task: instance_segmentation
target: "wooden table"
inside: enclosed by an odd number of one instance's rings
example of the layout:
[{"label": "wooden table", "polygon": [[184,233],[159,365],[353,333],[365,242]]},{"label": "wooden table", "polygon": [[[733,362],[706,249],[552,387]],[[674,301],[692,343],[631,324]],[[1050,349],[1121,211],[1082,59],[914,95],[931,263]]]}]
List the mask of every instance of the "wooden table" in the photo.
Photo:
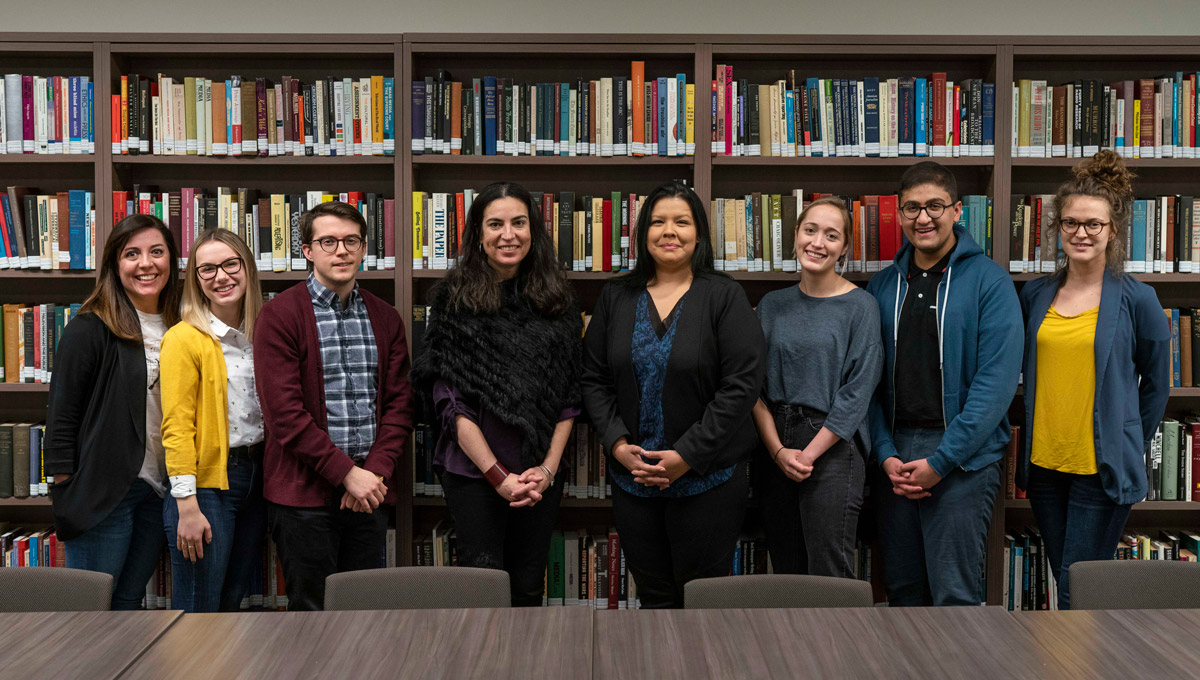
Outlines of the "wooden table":
[{"label": "wooden table", "polygon": [[95,680],[116,678],[162,635],[182,614],[176,611],[150,611],[146,612],[44,612],[0,614],[0,678],[18,677],[22,678],[43,677],[61,680],[80,678]]},{"label": "wooden table", "polygon": [[168,677],[207,678],[352,678],[359,680],[374,678],[587,678],[591,671],[592,611],[582,607],[534,609],[365,611],[220,614],[187,614],[122,677],[159,679]]},{"label": "wooden table", "polygon": [[1030,653],[1034,640],[1006,611],[992,607],[966,607],[962,608],[754,609],[596,612],[594,678],[784,678],[921,678],[986,679],[1039,678],[1058,670]]},{"label": "wooden table", "polygon": [[1200,610],[1113,610],[1107,611],[1013,612],[1013,618],[1034,638],[1036,655],[1049,663],[1056,659],[1062,666],[1062,674],[1055,677],[1072,678],[1200,678]]}]

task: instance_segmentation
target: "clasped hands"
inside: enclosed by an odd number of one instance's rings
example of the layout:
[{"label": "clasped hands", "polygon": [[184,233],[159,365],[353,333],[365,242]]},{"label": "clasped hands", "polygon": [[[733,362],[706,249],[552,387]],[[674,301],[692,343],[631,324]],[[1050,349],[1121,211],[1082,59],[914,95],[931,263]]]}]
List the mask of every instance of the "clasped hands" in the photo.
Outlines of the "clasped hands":
[{"label": "clasped hands", "polygon": [[382,477],[355,465],[342,481],[346,490],[341,500],[340,509],[350,509],[355,512],[371,513],[382,504],[386,496],[388,489]]},{"label": "clasped hands", "polygon": [[540,466],[528,469],[519,475],[510,472],[503,482],[496,489],[497,493],[509,502],[510,507],[529,507],[534,505],[542,499],[543,495],[550,485],[550,479]]},{"label": "clasped hands", "polygon": [[648,451],[639,446],[630,444],[622,439],[613,448],[612,453],[614,458],[631,472],[635,482],[651,488],[665,489],[681,476],[691,469],[688,464],[676,450],[668,450]]},{"label": "clasped hands", "polygon": [[882,466],[893,486],[893,492],[897,495],[913,500],[924,498],[930,496],[930,489],[942,480],[941,476],[936,473],[925,458],[918,459],[908,463],[902,463],[898,457],[892,456],[883,461]]}]

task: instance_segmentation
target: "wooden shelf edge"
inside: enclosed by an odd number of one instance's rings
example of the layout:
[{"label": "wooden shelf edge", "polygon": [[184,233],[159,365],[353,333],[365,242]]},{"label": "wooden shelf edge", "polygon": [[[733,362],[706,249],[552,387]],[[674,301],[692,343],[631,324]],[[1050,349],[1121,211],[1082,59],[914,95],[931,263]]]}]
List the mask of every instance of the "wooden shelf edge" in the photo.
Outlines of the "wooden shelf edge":
[{"label": "wooden shelf edge", "polygon": [[695,156],[651,156],[635,157],[563,156],[453,155],[421,154],[412,156],[412,162],[414,166],[422,165],[427,166],[439,165],[462,166],[483,165],[528,166],[557,165],[580,166],[643,166],[647,165],[680,166],[690,166],[694,164]]},{"label": "wooden shelf edge", "polygon": [[[1125,165],[1142,169],[1153,168],[1200,168],[1200,159],[1190,158],[1158,158],[1136,159],[1123,159]],[[1033,167],[1072,167],[1087,159],[1058,157],[1046,158],[1012,157],[1011,163],[1014,168]]]},{"label": "wooden shelf edge", "polygon": [[[1133,512],[1200,512],[1200,502],[1186,501],[1144,501],[1133,505]],[[1011,510],[1031,510],[1030,500],[1026,499],[1006,499],[1004,502],[1006,511]]]},{"label": "wooden shelf edge", "polygon": [[842,157],[791,157],[769,156],[765,157],[729,156],[720,155],[712,157],[712,165],[717,166],[846,166],[858,167],[879,166],[883,167],[906,166],[931,160],[946,166],[994,167],[996,163],[995,157],[963,157],[937,158],[925,156],[908,156],[883,158],[854,156]]},{"label": "wooden shelf edge", "polygon": [[49,383],[16,383],[0,382],[0,393],[49,393]]},{"label": "wooden shelf edge", "polygon": [[65,164],[94,165],[97,156],[93,154],[0,154],[0,164],[22,164],[26,163],[43,164]]},{"label": "wooden shelf edge", "polygon": [[94,280],[97,274],[96,270],[84,270],[74,269],[57,270],[19,269],[6,269],[0,270],[0,278],[5,278],[33,280],[45,280],[49,278],[60,278],[70,280]]},{"label": "wooden shelf edge", "polygon": [[48,508],[52,507],[51,501],[49,497],[41,496],[36,497],[22,498],[0,498],[0,507],[11,507]]},{"label": "wooden shelf edge", "polygon": [[397,156],[235,156],[207,156],[121,155],[112,157],[113,165],[193,165],[197,166],[216,165],[251,167],[255,165],[267,166],[276,165],[303,165],[322,166],[347,165],[388,166],[395,165]]},{"label": "wooden shelf edge", "polygon": [[[1137,273],[1127,272],[1126,274],[1139,281],[1150,283],[1200,283],[1200,274],[1194,273]],[[1023,282],[1031,281],[1048,275],[1047,273],[1009,273],[1013,281]]]}]

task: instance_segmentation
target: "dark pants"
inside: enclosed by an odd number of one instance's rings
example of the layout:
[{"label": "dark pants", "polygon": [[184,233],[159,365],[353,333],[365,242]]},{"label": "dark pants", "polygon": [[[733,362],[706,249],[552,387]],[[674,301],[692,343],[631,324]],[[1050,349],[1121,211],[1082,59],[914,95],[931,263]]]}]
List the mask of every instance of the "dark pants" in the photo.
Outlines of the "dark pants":
[{"label": "dark pants", "polygon": [[[865,462],[853,441],[841,440],[816,460],[812,474],[805,481],[798,483],[789,479],[767,453],[761,451],[756,458],[755,485],[763,507],[764,527],[774,572],[785,574],[807,574],[855,578],[854,559],[858,519],[862,506],[865,477]],[[781,405],[774,410],[775,425],[783,444],[789,448],[802,449],[810,443],[822,427],[826,415],[815,410],[793,405]]]},{"label": "dark pants", "polygon": [[637,594],[643,608],[681,608],[684,604],[684,584],[694,579],[730,575],[733,554],[744,517],[749,487],[744,463],[737,466],[730,480],[698,495],[676,498],[646,498],[632,495],[613,484],[613,517],[630,573],[636,582]]},{"label": "dark pants", "polygon": [[1081,475],[1058,472],[1031,464],[1027,492],[1028,498],[1044,543],[1051,570],[1058,583],[1058,609],[1065,610],[1070,608],[1069,583],[1069,569],[1076,561],[1112,560],[1132,506],[1116,504],[1104,491],[1099,474]]},{"label": "dark pants", "polygon": [[486,480],[445,473],[441,477],[448,507],[454,524],[458,559],[457,565],[504,570],[509,574],[512,604],[517,607],[540,606],[543,600],[544,582],[551,534],[556,524],[563,486],[557,484],[546,491],[542,500],[532,507],[512,508]]},{"label": "dark pants", "polygon": [[157,565],[165,541],[162,526],[163,501],[148,483],[140,479],[135,479],[126,495],[108,516],[76,538],[66,542],[66,567],[107,573],[113,576],[112,610],[140,610],[147,585]]},{"label": "dark pants", "polygon": [[[982,579],[987,534],[995,497],[1000,484],[1000,461],[975,471],[953,470],[932,489],[929,498],[910,500],[894,494],[888,476],[878,467],[874,472],[874,496],[877,504],[878,534],[883,557],[885,584],[890,606],[977,605],[984,601]],[[943,430],[898,428],[892,434],[901,462],[907,462],[928,457],[934,453],[944,434]]]},{"label": "dark pants", "polygon": [[329,505],[322,507],[292,507],[268,502],[268,529],[276,545],[283,571],[289,611],[323,611],[326,577],[335,573],[381,567],[390,507],[382,505],[369,514],[337,508],[344,490],[339,487]]},{"label": "dark pants", "polygon": [[194,563],[183,556],[177,545],[179,519],[178,500],[172,497],[166,499],[163,512],[165,529],[172,562],[172,606],[189,613],[238,611],[256,564],[261,563],[266,520],[266,506],[262,496],[261,448],[257,455],[234,454],[229,457],[227,465],[229,489],[198,488],[196,498],[200,510],[211,526],[213,541],[203,546],[204,557]]}]

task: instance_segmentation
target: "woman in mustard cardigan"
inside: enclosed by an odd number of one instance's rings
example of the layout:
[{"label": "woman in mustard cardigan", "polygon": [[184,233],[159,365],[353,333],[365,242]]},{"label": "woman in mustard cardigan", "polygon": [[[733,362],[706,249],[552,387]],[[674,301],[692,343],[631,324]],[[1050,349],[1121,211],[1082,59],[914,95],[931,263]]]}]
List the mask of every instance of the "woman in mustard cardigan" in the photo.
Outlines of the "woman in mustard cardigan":
[{"label": "woman in mustard cardigan", "polygon": [[181,322],[167,333],[162,343],[161,370],[163,411],[162,434],[171,489],[164,507],[164,523],[172,559],[172,605],[187,612],[238,611],[255,563],[261,562],[261,546],[265,531],[265,505],[262,494],[262,447],[264,428],[254,382],[252,336],[255,319],[263,301],[254,259],[244,242],[229,230],[209,229],[197,237],[187,264]]}]

